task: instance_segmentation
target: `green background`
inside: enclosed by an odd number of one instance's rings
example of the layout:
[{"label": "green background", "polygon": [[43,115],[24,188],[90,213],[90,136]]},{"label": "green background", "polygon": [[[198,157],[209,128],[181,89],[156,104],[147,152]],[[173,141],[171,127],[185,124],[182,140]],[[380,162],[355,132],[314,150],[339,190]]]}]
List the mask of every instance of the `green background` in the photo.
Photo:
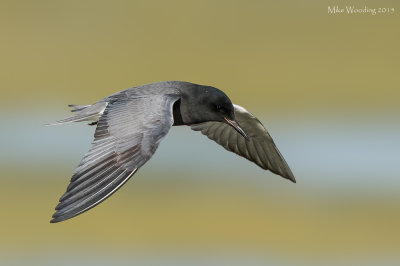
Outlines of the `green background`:
[{"label": "green background", "polygon": [[[400,235],[399,157],[400,143],[399,104],[400,64],[399,1],[236,1],[0,1],[0,23],[1,153],[0,201],[1,205],[0,236],[0,263],[6,265],[265,265],[325,265],[350,264],[391,265],[399,263]],[[260,118],[267,128],[295,174],[299,183],[293,184],[234,155],[187,128],[173,128],[153,158],[114,196],[89,212],[63,223],[50,224],[49,220],[58,199],[65,190],[73,170],[90,145],[94,128],[83,124],[49,127],[43,125],[68,116],[67,104],[90,104],[112,93],[133,86],[164,80],[181,80],[214,86],[226,92],[235,103],[243,106]],[[327,15],[327,5],[367,7],[395,7],[395,14]]]}]

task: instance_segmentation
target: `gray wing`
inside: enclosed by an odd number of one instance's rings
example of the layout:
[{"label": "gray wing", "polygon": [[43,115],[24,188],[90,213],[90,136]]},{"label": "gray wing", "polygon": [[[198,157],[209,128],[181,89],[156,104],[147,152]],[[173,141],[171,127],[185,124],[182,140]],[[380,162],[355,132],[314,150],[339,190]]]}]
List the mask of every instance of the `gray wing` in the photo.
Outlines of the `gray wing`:
[{"label": "gray wing", "polygon": [[238,123],[249,137],[249,142],[233,128],[227,124],[222,122],[207,122],[190,126],[193,130],[198,131],[205,135],[212,140],[223,146],[227,150],[233,152],[255,163],[262,168],[270,171],[294,182],[296,182],[292,172],[267,131],[260,121],[244,108],[234,104],[235,113],[235,117]]},{"label": "gray wing", "polygon": [[122,93],[119,98],[117,94],[109,102],[98,122],[94,137],[93,145],[74,172],[66,192],[61,198],[51,222],[59,222],[76,216],[92,208],[106,199],[116,191],[144,164],[151,158],[163,137],[167,134],[173,123],[172,105],[180,96],[172,95],[140,96],[141,97],[128,98]]}]

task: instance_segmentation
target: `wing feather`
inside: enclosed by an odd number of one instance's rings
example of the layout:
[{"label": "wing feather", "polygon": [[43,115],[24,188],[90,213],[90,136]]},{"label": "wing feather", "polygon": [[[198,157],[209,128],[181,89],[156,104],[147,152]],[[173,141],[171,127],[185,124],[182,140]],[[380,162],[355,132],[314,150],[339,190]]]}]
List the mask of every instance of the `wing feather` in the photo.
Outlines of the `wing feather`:
[{"label": "wing feather", "polygon": [[160,141],[165,137],[173,123],[172,107],[174,102],[180,98],[176,95],[154,95],[143,97],[126,98],[126,94],[113,95],[97,124],[92,147],[82,159],[75,171],[66,192],[60,199],[60,203],[56,207],[56,211],[51,222],[59,222],[76,216],[92,208],[106,199],[116,191],[145,163],[150,159],[158,147]]},{"label": "wing feather", "polygon": [[193,125],[191,127],[194,131],[199,131],[222,146],[227,150],[235,153],[255,163],[262,168],[270,171],[294,182],[296,181],[288,165],[276,146],[270,135],[260,121],[249,112],[242,107],[234,104],[235,112],[235,116],[238,123],[249,137],[249,141],[248,141],[229,125],[222,122],[209,122]]}]

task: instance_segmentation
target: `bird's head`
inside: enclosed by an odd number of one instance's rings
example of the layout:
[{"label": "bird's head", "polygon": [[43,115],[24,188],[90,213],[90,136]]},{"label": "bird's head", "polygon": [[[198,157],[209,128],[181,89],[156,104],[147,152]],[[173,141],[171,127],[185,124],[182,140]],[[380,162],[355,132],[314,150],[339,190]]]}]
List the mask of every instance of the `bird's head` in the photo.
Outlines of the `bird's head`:
[{"label": "bird's head", "polygon": [[246,134],[237,122],[235,118],[235,114],[234,107],[231,101],[225,93],[218,89],[210,86],[202,86],[198,85],[192,89],[192,93],[184,95],[182,102],[183,107],[186,114],[182,114],[182,117],[187,119],[188,124],[196,124],[211,121],[223,122],[231,126],[239,133],[248,140],[248,136]]}]

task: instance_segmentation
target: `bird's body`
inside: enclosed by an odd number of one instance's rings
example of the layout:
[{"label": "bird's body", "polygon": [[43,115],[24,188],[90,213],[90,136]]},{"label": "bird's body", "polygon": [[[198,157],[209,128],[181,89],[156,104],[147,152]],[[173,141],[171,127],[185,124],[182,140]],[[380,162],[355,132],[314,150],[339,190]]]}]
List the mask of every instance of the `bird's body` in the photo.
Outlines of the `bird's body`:
[{"label": "bird's body", "polygon": [[260,166],[294,182],[294,177],[285,161],[260,121],[242,107],[232,104],[229,98],[221,91],[213,87],[178,81],[165,81],[131,88],[111,95],[92,105],[81,106],[71,105],[78,114],[72,117],[59,121],[55,124],[84,121],[92,121],[92,125],[97,124],[92,147],[84,157],[74,173],[66,192],[61,198],[51,222],[58,222],[71,218],[84,212],[95,206],[107,198],[123,185],[138,169],[150,159],[171,127],[183,125],[191,126],[193,130],[200,131],[207,136],[221,145],[226,149],[246,158]]}]

